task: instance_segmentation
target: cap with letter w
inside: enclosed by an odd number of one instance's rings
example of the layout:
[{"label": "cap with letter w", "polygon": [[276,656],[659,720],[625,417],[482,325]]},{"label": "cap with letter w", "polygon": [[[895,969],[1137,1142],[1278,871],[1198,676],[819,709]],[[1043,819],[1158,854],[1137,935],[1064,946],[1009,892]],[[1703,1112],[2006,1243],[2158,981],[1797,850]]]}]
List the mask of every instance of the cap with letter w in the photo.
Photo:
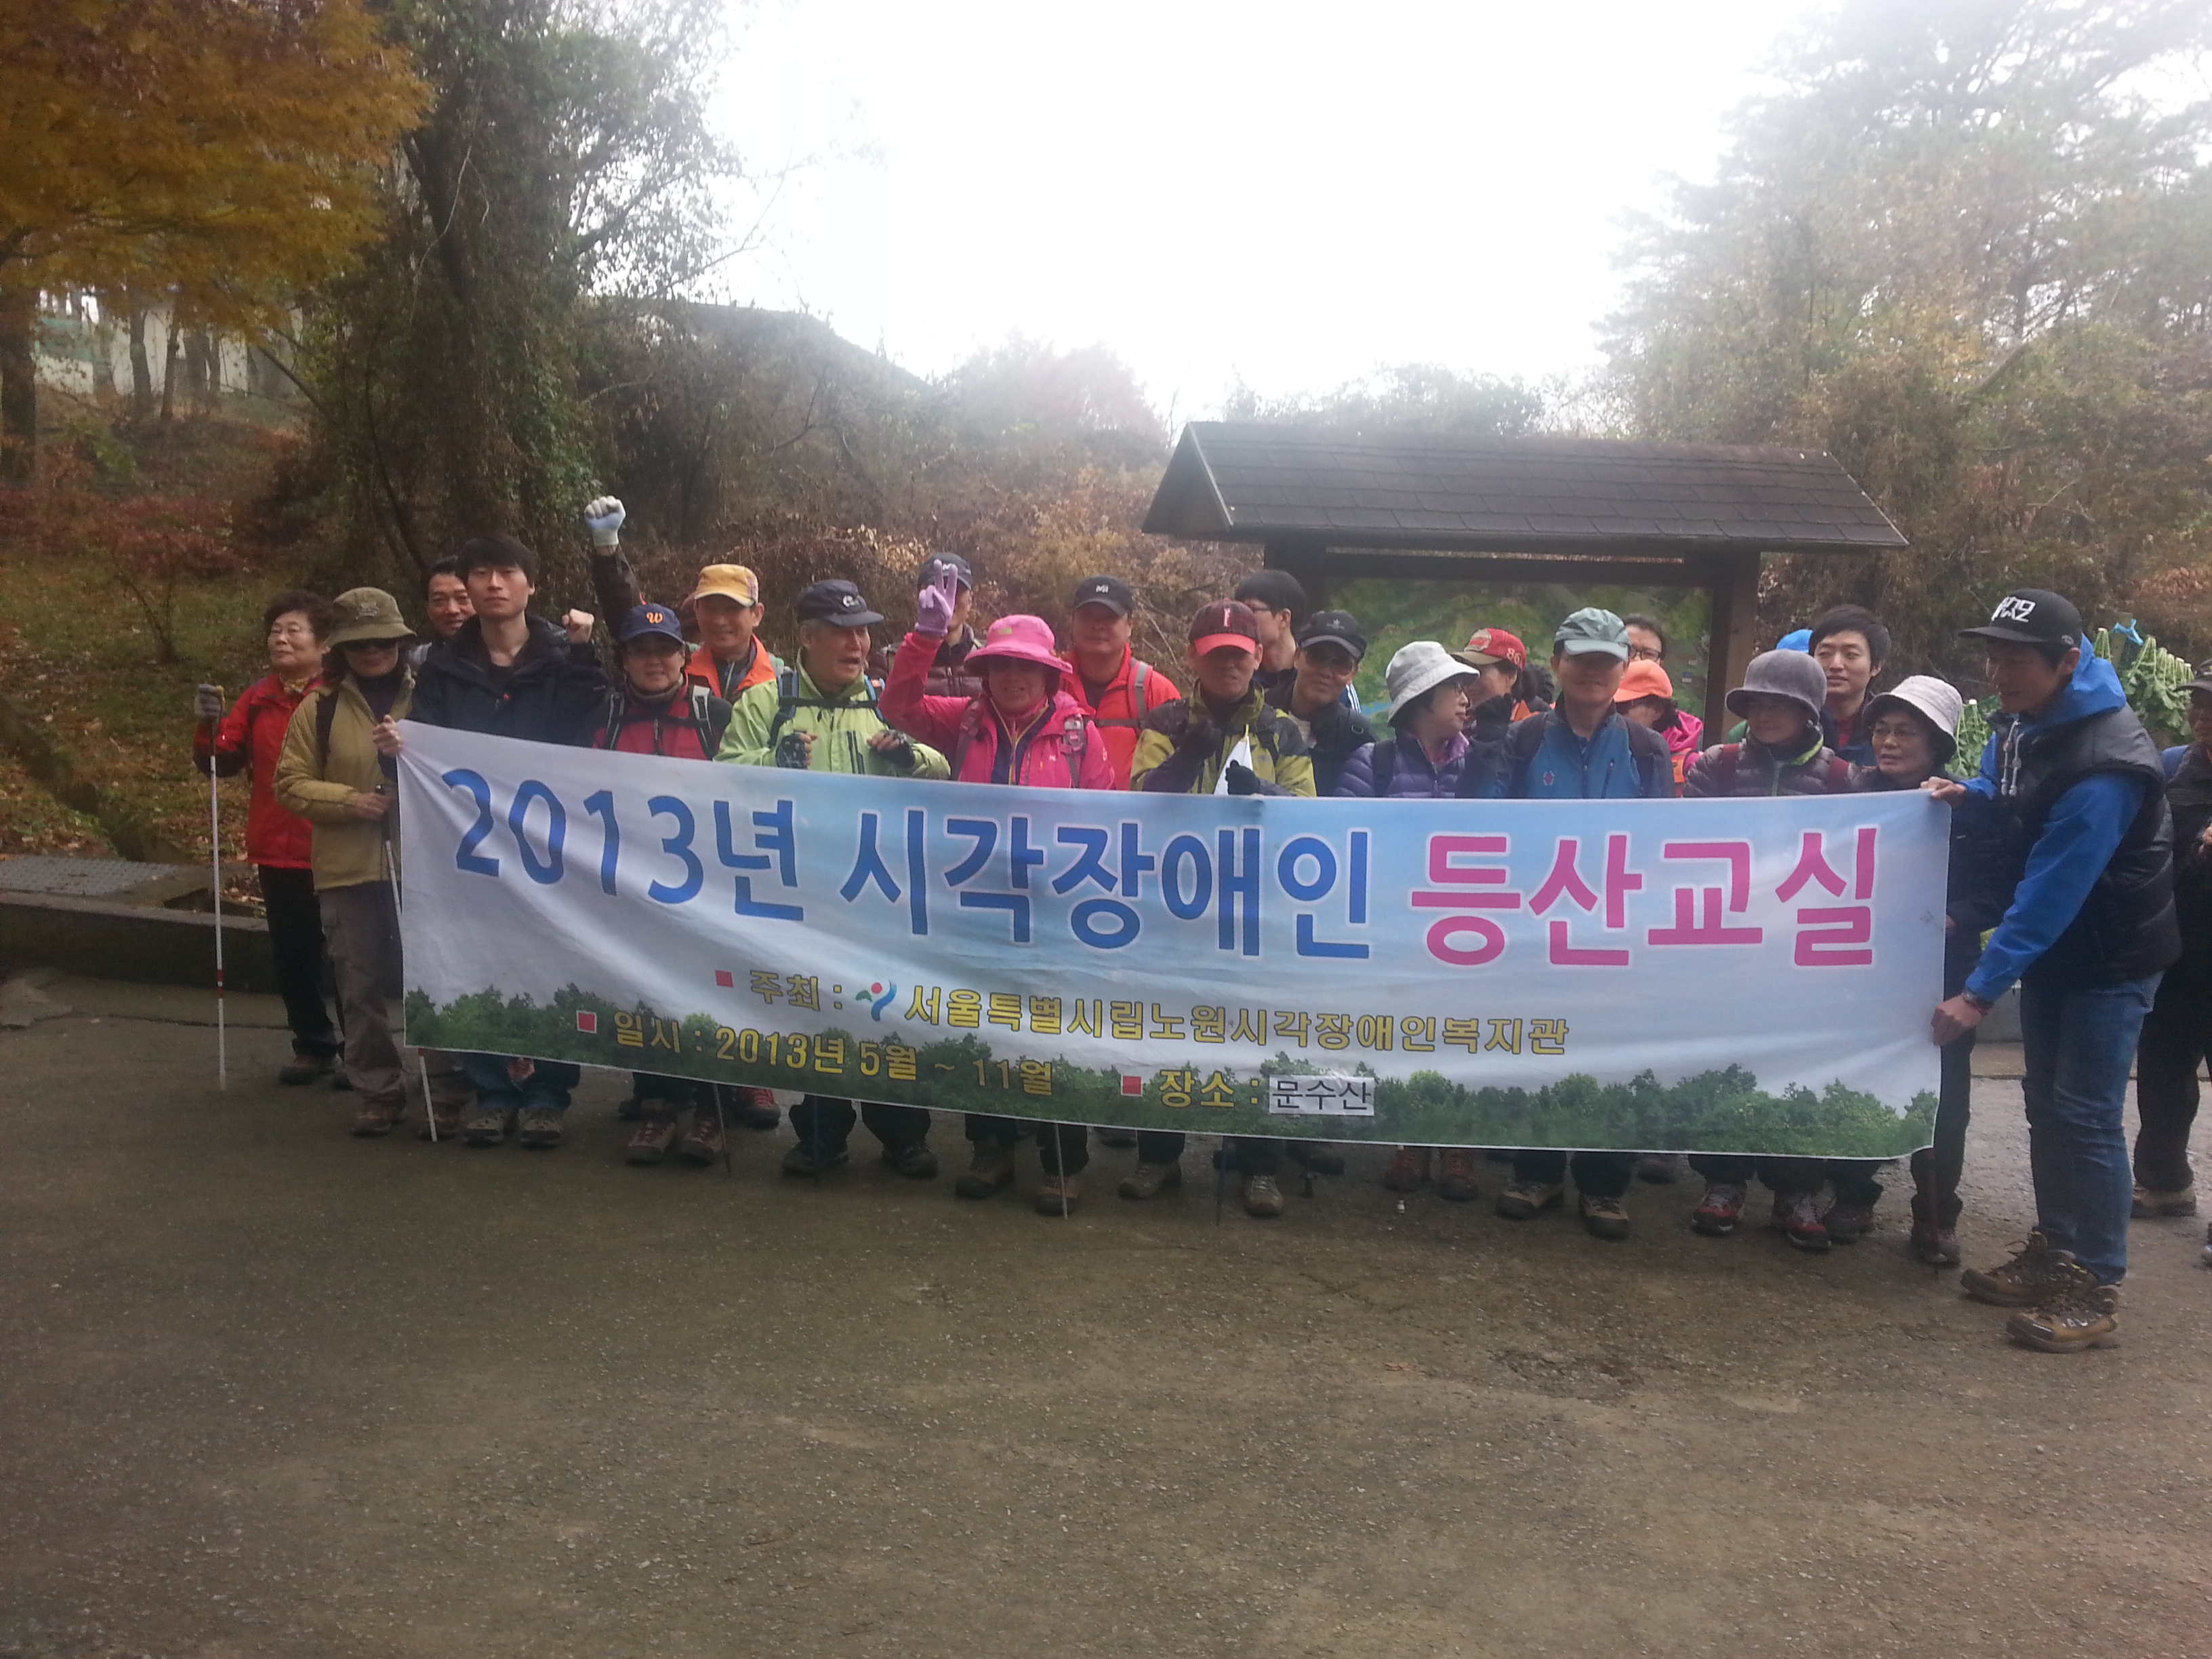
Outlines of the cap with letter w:
[{"label": "cap with letter w", "polygon": [[1995,605],[1986,624],[1960,630],[1961,635],[2008,642],[2072,647],[2081,643],[2085,626],[2080,612],[2071,602],[2048,589],[2022,588],[2005,595]]}]

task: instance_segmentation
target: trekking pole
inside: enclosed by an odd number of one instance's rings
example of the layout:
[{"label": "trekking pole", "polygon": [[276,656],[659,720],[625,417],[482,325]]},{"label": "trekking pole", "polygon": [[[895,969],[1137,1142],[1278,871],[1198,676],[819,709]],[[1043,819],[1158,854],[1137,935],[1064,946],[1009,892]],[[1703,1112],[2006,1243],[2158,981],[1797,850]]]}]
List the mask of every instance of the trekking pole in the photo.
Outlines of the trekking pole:
[{"label": "trekking pole", "polygon": [[732,1157],[727,1133],[724,1103],[723,1085],[714,1083],[708,1085],[714,1104],[722,1150],[722,1159],[726,1180],[733,1179]]},{"label": "trekking pole", "polygon": [[218,1089],[227,1090],[227,1039],[225,973],[222,939],[222,884],[219,811],[219,781],[211,750],[209,766],[210,799],[211,884],[213,901],[215,983],[217,1004]]},{"label": "trekking pole", "polygon": [[1223,1213],[1228,1161],[1231,1141],[1229,1136],[1217,1136],[1218,1145],[1215,1158],[1216,1177],[1215,1187],[1215,1222],[1218,1228],[1221,1224]]},{"label": "trekking pole", "polygon": [[[388,810],[384,825],[382,845],[385,866],[394,902],[394,926],[398,927],[402,901],[400,886],[392,851]],[[434,1146],[439,1141],[436,1109],[431,1097],[426,1060],[420,1046],[416,1044],[418,1069],[424,1100],[424,1109],[428,1126],[428,1138]],[[403,965],[402,1018],[404,1029],[404,969]],[[384,789],[380,782],[378,793],[381,794]]]}]

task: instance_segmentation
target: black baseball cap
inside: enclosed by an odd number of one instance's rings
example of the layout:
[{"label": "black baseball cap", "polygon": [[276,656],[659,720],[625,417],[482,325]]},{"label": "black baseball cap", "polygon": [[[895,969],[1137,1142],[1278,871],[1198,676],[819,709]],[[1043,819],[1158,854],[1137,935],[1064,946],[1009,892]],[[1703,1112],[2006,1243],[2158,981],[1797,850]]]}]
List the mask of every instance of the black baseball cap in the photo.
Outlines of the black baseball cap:
[{"label": "black baseball cap", "polygon": [[2183,689],[2192,692],[2201,690],[2212,694],[2212,659],[2197,666],[2194,678],[2185,685]]},{"label": "black baseball cap", "polygon": [[800,622],[827,621],[837,626],[853,628],[869,626],[884,622],[884,616],[874,611],[854,584],[843,579],[816,582],[803,590],[797,599],[796,612]]},{"label": "black baseball cap", "polygon": [[1960,630],[1961,636],[2027,644],[2073,647],[2081,644],[2084,635],[2083,619],[2074,604],[2049,589],[2025,588],[2011,592],[1997,602],[1985,624]]},{"label": "black baseball cap", "polygon": [[1355,617],[1344,611],[1325,611],[1316,613],[1296,634],[1296,643],[1303,648],[1322,641],[1340,645],[1357,660],[1363,659],[1369,645]]},{"label": "black baseball cap", "polygon": [[937,554],[926,558],[917,573],[917,591],[936,585],[944,574],[949,572],[956,576],[959,586],[972,589],[974,585],[970,565],[963,556],[949,554]]},{"label": "black baseball cap", "polygon": [[1071,611],[1091,604],[1104,605],[1120,617],[1130,617],[1133,608],[1133,594],[1127,583],[1114,576],[1103,574],[1086,578],[1077,585],[1070,607]]}]

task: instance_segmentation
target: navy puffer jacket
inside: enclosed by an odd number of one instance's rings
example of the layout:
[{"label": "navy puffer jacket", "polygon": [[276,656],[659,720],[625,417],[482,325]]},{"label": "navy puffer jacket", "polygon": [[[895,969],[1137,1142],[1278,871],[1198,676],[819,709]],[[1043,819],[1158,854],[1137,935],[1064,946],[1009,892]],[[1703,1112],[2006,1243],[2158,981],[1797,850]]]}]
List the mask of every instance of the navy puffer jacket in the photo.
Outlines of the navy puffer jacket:
[{"label": "navy puffer jacket", "polygon": [[1364,799],[1446,799],[1457,797],[1462,773],[1468,763],[1470,744],[1464,733],[1454,735],[1440,764],[1431,761],[1419,742],[1409,734],[1397,733],[1391,738],[1363,745],[1346,759],[1334,796]]}]

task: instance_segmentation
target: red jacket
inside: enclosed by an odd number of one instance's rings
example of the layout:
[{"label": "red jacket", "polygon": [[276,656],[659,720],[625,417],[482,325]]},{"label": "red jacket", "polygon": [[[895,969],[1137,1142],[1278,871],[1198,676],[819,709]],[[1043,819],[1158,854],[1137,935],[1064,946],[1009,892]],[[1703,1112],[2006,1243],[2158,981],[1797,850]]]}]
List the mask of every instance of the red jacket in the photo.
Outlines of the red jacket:
[{"label": "red jacket", "polygon": [[731,706],[697,681],[687,678],[655,706],[624,689],[611,695],[606,714],[592,736],[592,748],[706,761],[714,760],[732,716]]},{"label": "red jacket", "polygon": [[294,869],[311,869],[312,825],[278,804],[272,791],[276,766],[291,716],[315,681],[290,691],[273,672],[247,689],[211,735],[204,724],[194,726],[194,763],[204,775],[212,758],[215,775],[227,777],[245,769],[251,775],[252,789],[246,842],[248,859],[257,865]]},{"label": "red jacket", "polygon": [[1065,690],[1056,691],[1022,732],[1012,734],[1013,747],[1002,770],[999,763],[1003,726],[984,698],[929,696],[922,690],[935,664],[937,641],[909,632],[898,649],[878,704],[884,720],[910,737],[945,753],[955,781],[1009,783],[1038,787],[1109,789],[1115,787],[1109,755],[1079,702]]},{"label": "red jacket", "polygon": [[1066,677],[1066,688],[1092,716],[1110,759],[1114,788],[1129,788],[1132,759],[1146,714],[1181,698],[1176,686],[1161,672],[1134,659],[1133,652],[1125,645],[1123,663],[1095,705],[1088,702],[1088,692],[1079,672]]}]

